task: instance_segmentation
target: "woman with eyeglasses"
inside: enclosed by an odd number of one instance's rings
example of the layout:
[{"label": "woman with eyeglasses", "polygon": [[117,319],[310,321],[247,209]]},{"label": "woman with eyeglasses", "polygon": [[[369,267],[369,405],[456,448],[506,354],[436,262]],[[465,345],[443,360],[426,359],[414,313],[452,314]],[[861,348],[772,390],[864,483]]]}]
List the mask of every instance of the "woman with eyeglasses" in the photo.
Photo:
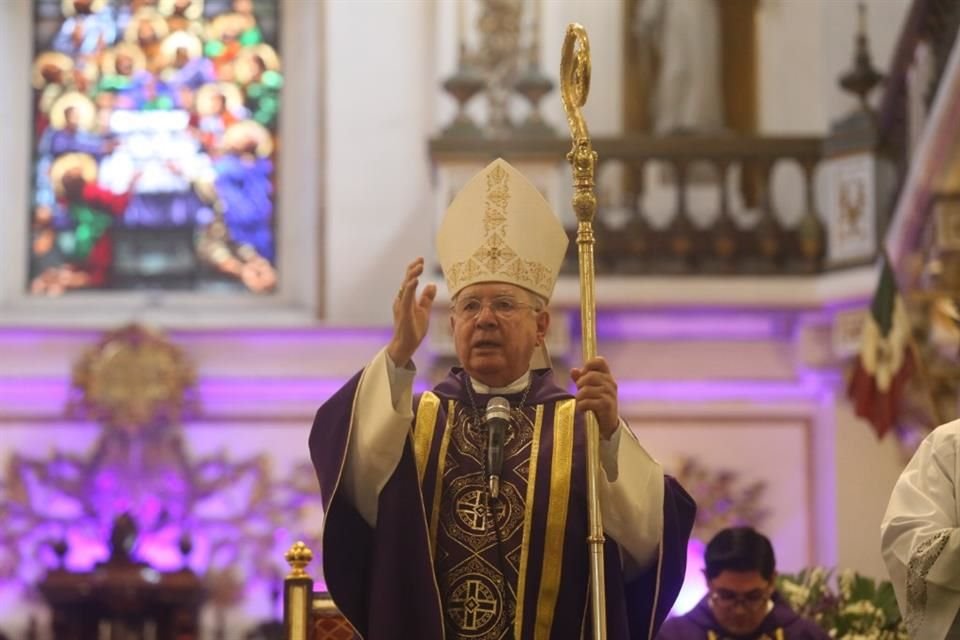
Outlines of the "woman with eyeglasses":
[{"label": "woman with eyeglasses", "polygon": [[705,573],[709,589],[707,595],[687,614],[666,621],[657,636],[658,640],[828,640],[828,634],[813,622],[799,616],[775,591],[775,556],[770,540],[750,527],[736,527],[722,530],[708,543],[705,553]]}]

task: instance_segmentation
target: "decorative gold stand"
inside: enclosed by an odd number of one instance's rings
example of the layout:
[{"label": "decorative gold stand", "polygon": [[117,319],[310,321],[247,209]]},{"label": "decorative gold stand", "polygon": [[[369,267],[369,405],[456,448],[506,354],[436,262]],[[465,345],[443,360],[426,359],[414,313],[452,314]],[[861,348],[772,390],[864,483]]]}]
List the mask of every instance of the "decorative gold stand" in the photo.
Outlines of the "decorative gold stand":
[{"label": "decorative gold stand", "polygon": [[313,553],[302,541],[298,541],[285,553],[285,558],[292,570],[284,580],[283,595],[283,612],[284,640],[349,640],[358,636],[352,626],[339,611],[328,593],[313,591],[314,582],[305,569],[313,558]]}]

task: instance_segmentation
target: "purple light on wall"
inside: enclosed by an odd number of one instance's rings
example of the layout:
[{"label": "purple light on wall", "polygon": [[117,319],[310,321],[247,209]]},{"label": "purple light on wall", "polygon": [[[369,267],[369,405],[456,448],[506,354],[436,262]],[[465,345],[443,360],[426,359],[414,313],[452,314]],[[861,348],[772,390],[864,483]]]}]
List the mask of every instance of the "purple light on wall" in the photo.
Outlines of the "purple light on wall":
[{"label": "purple light on wall", "polygon": [[245,343],[285,343],[307,344],[321,342],[374,342],[385,346],[393,335],[392,327],[328,327],[261,329],[227,329],[180,331],[169,331],[168,335],[173,342],[180,344],[196,341],[208,341],[212,337],[236,339]]},{"label": "purple light on wall", "polygon": [[671,615],[682,615],[691,610],[703,597],[707,592],[707,585],[703,571],[705,567],[704,560],[705,543],[695,539],[691,539],[688,545],[684,581],[680,592],[671,611]]},{"label": "purple light on wall", "polygon": [[181,531],[176,527],[170,526],[153,532],[148,532],[141,535],[136,550],[137,557],[159,571],[173,571],[182,568],[184,564],[184,560],[178,548],[178,543]]},{"label": "purple light on wall", "polygon": [[[249,329],[237,328],[182,330],[172,330],[165,332],[175,344],[200,340],[207,341],[212,337],[225,337],[240,340],[244,342],[286,342],[307,343],[321,341],[341,342],[346,341],[375,341],[385,345],[392,336],[392,329],[385,327],[312,327],[308,328],[291,328]],[[39,343],[53,339],[74,339],[85,344],[95,342],[102,337],[103,331],[92,329],[38,328],[30,327],[0,327],[0,344],[7,342],[16,344]]]},{"label": "purple light on wall", "polygon": [[[817,400],[824,391],[831,390],[835,383],[829,376],[813,371],[803,372],[793,379],[681,380],[640,380],[618,379],[620,402],[641,401],[663,401],[696,402],[741,400],[759,403],[777,400]],[[311,379],[307,378],[285,379],[246,378],[234,379],[217,378],[201,380],[199,384],[202,414],[217,416],[243,414],[253,416],[275,406],[289,406],[293,403],[311,407],[319,406],[346,382],[346,378]],[[0,408],[9,407],[11,415],[62,415],[69,381],[65,379],[22,380],[0,383]],[[429,382],[418,378],[414,385],[414,393],[421,393],[432,387]]]},{"label": "purple light on wall", "polygon": [[[781,310],[725,310],[693,308],[667,311],[605,310],[598,312],[596,323],[598,341],[613,341],[654,339],[669,340],[753,340],[768,339],[789,340],[793,334],[797,313],[788,313]],[[571,335],[580,336],[580,314],[571,314]]]},{"label": "purple light on wall", "polygon": [[642,381],[634,380],[618,381],[618,392],[620,401],[679,401],[683,402],[726,401],[740,400],[758,403],[773,401],[818,399],[825,390],[824,382],[818,375],[802,375],[795,380],[785,380],[742,379],[738,380]]},{"label": "purple light on wall", "polygon": [[109,551],[101,535],[89,531],[85,528],[71,527],[67,532],[66,539],[69,549],[65,562],[66,567],[72,571],[89,571],[99,562],[105,561],[109,556]]}]

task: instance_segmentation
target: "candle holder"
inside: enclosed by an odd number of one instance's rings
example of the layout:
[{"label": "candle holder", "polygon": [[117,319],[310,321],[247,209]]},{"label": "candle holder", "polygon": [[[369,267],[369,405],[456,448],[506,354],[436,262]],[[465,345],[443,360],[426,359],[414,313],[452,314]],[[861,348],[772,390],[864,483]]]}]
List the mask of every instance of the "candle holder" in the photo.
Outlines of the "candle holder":
[{"label": "candle holder", "polygon": [[451,123],[443,130],[442,134],[449,137],[468,138],[482,137],[483,133],[481,129],[473,120],[466,111],[466,106],[473,97],[485,88],[486,83],[484,78],[469,61],[465,49],[465,45],[461,43],[458,66],[455,72],[442,83],[443,89],[454,98],[457,104],[457,114]]},{"label": "candle holder", "polygon": [[540,101],[554,89],[554,84],[540,69],[538,64],[531,58],[530,62],[514,83],[514,90],[526,99],[530,107],[529,113],[525,121],[518,126],[516,130],[518,134],[533,137],[555,137],[556,131],[543,118],[540,112]]}]

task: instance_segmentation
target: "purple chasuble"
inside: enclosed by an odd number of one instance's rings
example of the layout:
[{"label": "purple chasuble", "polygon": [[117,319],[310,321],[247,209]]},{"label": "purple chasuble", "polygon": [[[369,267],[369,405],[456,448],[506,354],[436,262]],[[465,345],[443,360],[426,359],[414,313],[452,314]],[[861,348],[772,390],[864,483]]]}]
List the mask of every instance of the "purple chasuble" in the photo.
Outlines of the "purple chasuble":
[{"label": "purple chasuble", "polygon": [[[582,421],[570,394],[556,385],[549,370],[531,372],[531,386],[521,408],[522,393],[508,396],[513,414],[506,436],[500,498],[490,499],[485,476],[486,432],[475,416],[475,409],[483,410],[490,395],[467,393],[468,377],[456,368],[433,391],[418,398],[414,421],[398,466],[380,493],[376,528],[369,527],[338,489],[348,442],[353,402],[360,377],[359,373],[318,410],[309,442],[326,512],[323,545],[324,578],[336,603],[362,636],[371,640],[462,638],[532,638],[577,639],[589,636],[586,477]],[[607,536],[605,562],[608,635],[609,640],[652,638],[675,599],[683,580],[686,546],[695,513],[694,501],[669,477],[665,483],[663,537],[658,560],[628,583],[623,576],[618,545]]]}]

